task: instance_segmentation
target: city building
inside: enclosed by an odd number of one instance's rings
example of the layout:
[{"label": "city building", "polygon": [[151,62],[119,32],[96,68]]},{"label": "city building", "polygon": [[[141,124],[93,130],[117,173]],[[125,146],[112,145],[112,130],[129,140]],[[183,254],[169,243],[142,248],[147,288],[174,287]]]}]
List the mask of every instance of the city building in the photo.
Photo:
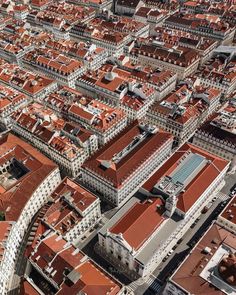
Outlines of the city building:
[{"label": "city building", "polygon": [[220,90],[225,97],[230,96],[236,88],[236,64],[235,66],[236,59],[230,60],[224,56],[221,55],[221,57],[215,57],[210,60],[205,64],[201,66],[197,72],[197,79],[198,77],[197,83],[206,87],[212,87],[216,88]]},{"label": "city building", "polygon": [[45,211],[44,215],[41,219],[41,223],[50,231],[55,232],[66,240],[70,242],[74,242],[80,240],[84,234],[90,230],[100,221],[101,217],[100,200],[94,195],[86,189],[69,178],[65,178],[50,196],[50,205],[47,204],[47,208]]},{"label": "city building", "polygon": [[0,11],[2,15],[7,15],[13,11],[14,3],[13,1],[2,1],[0,7]]},{"label": "city building", "polygon": [[215,224],[213,224],[193,249],[189,255],[173,274],[166,285],[163,295],[186,295],[195,294],[210,295],[208,294],[217,295],[226,295],[235,294],[236,290],[235,284],[236,280],[236,274],[235,270],[236,260],[236,237],[227,230]]},{"label": "city building", "polygon": [[0,18],[0,27],[2,31],[9,23],[11,23],[12,19],[12,17],[8,15],[1,15]]},{"label": "city building", "polygon": [[186,14],[182,15],[178,11],[176,14],[172,15],[165,20],[163,26],[170,29],[174,29],[186,31],[190,33],[202,36],[208,38],[216,40],[222,44],[230,44],[233,40],[235,29],[232,25],[220,19],[219,16],[213,16],[207,13],[205,14]]},{"label": "city building", "polygon": [[[144,66],[141,64],[133,64],[128,56],[122,55],[117,59],[115,61],[116,65],[110,65],[106,64],[106,69],[109,70],[109,69],[117,73],[121,78],[124,77],[131,79],[131,78],[141,83],[145,83],[155,89],[155,100],[159,100],[164,97],[168,94],[175,89],[177,78],[177,74],[170,71],[171,70],[166,70],[158,68],[153,69],[151,66]],[[127,46],[128,47],[129,43]]]},{"label": "city building", "polygon": [[20,64],[22,57],[31,50],[33,49],[33,44],[23,39],[22,32],[20,34],[17,32],[11,33],[3,31],[1,31],[0,36],[0,57],[6,60],[10,63],[16,63]]},{"label": "city building", "polygon": [[15,254],[16,250],[14,246],[14,242],[17,243],[17,241],[14,241],[11,237],[10,239],[10,235],[12,228],[12,226],[16,223],[13,221],[3,221],[1,217],[0,224],[0,245],[1,249],[0,264],[0,274],[1,276],[0,281],[1,285],[0,286],[0,290],[1,294],[7,294],[8,286],[8,281],[11,277],[14,268]]},{"label": "city building", "polygon": [[56,38],[66,39],[70,39],[70,31],[73,25],[80,23],[86,23],[90,20],[95,17],[95,9],[91,7],[80,6],[67,3],[63,1],[56,3],[50,0],[50,3],[45,3],[44,7],[45,8],[41,9],[42,5],[39,5],[39,10],[31,10],[27,16],[27,20],[31,25],[36,27],[40,27],[49,32],[53,33]]},{"label": "city building", "polygon": [[105,144],[112,139],[121,131],[126,127],[127,123],[127,118],[123,111],[113,107],[108,106],[96,100],[88,98],[82,97],[80,100],[70,106],[68,109],[66,116],[68,116],[69,120],[76,122],[80,124],[95,134],[98,138],[98,142],[100,146]]},{"label": "city building", "polygon": [[86,24],[78,24],[73,26],[70,32],[70,37],[71,35],[72,40],[78,41],[89,42],[96,45],[96,46],[104,48],[108,53],[108,55],[114,56],[118,56],[122,54],[124,50],[124,46],[131,41],[131,37],[129,34],[121,32],[116,32],[106,28],[107,27],[99,26],[94,26]]},{"label": "city building", "polygon": [[124,16],[110,15],[107,13],[105,13],[91,20],[88,24],[88,26],[91,26],[95,28],[105,28],[111,32],[123,32],[121,33],[129,34],[131,37],[136,38],[140,37],[144,38],[149,36],[149,25],[143,22],[141,22],[133,18],[125,17]]},{"label": "city building", "polygon": [[198,146],[229,161],[231,161],[230,168],[233,172],[236,168],[236,103],[232,100],[223,107],[218,113],[214,113],[196,132],[193,139],[193,143]]},{"label": "city building", "polygon": [[161,130],[156,127],[134,121],[123,130],[120,134],[110,141],[83,164],[81,170],[83,183],[110,203],[119,207],[127,201],[139,188],[142,184],[158,167],[170,154],[173,141],[173,137],[168,133]]},{"label": "city building", "polygon": [[[69,130],[68,129],[62,130],[66,122],[62,119],[56,116],[52,110],[48,109],[38,103],[34,103],[20,112],[15,113],[12,117],[11,122],[13,131],[24,138],[31,143],[37,148],[43,152],[51,159],[56,162],[63,172],[75,178],[78,174],[82,163],[94,152],[97,147],[97,140],[96,136],[82,128],[75,126]],[[74,141],[75,136],[78,140]]]},{"label": "city building", "polygon": [[76,5],[92,7],[93,8],[97,11],[100,12],[102,11],[111,9],[111,8],[113,1],[111,0],[102,0],[98,1],[94,0],[67,0],[68,3],[71,3]]},{"label": "city building", "polygon": [[11,64],[0,58],[0,82],[18,91],[23,93],[33,99],[37,100],[42,101],[44,97],[56,89],[57,89],[57,83],[53,80],[46,77],[42,75],[35,74],[29,71],[25,71],[15,64]]},{"label": "city building", "polygon": [[103,269],[102,269],[91,260],[84,254],[63,239],[62,237],[55,234],[49,234],[37,244],[30,257],[29,258],[29,266],[30,270],[25,283],[31,285],[36,290],[36,294],[47,293],[61,295],[66,293],[71,295],[82,294],[120,295],[131,294],[118,282]]},{"label": "city building", "polygon": [[194,50],[199,54],[200,58],[200,65],[204,64],[205,62],[211,58],[214,52],[214,49],[218,46],[218,42],[215,40],[200,36],[192,34],[188,32],[183,31],[174,29],[170,29],[162,27],[155,27],[155,32],[153,33],[154,39],[162,44],[168,44],[173,46],[177,46],[189,48]]},{"label": "city building", "polygon": [[20,109],[25,107],[26,106],[31,102],[31,98],[11,88],[1,85],[0,86],[0,124],[2,124],[5,128],[9,128],[10,127],[11,119],[10,119],[12,114]]},{"label": "city building", "polygon": [[83,96],[79,91],[66,87],[62,87],[55,92],[51,94],[44,100],[44,104],[54,111],[58,116],[63,116],[67,120],[69,120],[84,127],[88,131],[92,132],[93,134],[97,136],[99,145],[103,145],[113,138],[115,136],[123,129],[127,126],[127,118],[123,111],[115,107],[111,107],[91,98],[92,97]]},{"label": "city building", "polygon": [[34,10],[45,10],[49,4],[53,2],[53,0],[31,0],[31,8]]},{"label": "city building", "polygon": [[5,240],[4,245],[5,245],[3,253],[1,254],[0,273],[0,294],[7,294],[10,289],[12,277],[13,277],[16,257],[19,248],[22,243],[23,238],[33,217],[38,211],[48,200],[50,195],[59,184],[61,180],[60,173],[57,165],[43,155],[27,143],[12,134],[8,134],[0,138],[0,157],[1,161],[0,174],[0,205],[1,219],[5,221],[0,221],[0,228],[5,225],[5,237],[0,240]]},{"label": "city building", "polygon": [[61,134],[64,135],[69,138],[73,142],[74,142],[76,146],[81,146],[83,149],[86,155],[90,156],[91,155],[98,149],[98,137],[94,134],[95,133],[90,131],[86,128],[84,128],[82,124],[78,124],[69,122],[65,122],[65,123],[62,130],[61,128]]},{"label": "city building", "polygon": [[150,66],[154,68],[160,68],[165,70],[169,70],[177,74],[179,80],[183,80],[187,77],[193,74],[197,70],[200,60],[199,54],[194,50],[189,48],[183,47],[172,47],[162,44],[158,41],[153,40],[149,41],[148,39],[143,41],[139,40],[134,41],[129,51],[129,56],[134,63],[139,63]]},{"label": "city building", "polygon": [[235,195],[217,218],[216,223],[223,227],[227,230],[235,235],[236,233],[236,195]]},{"label": "city building", "polygon": [[82,62],[72,58],[66,56],[55,50],[44,48],[38,49],[33,50],[28,53],[23,57],[22,62],[23,66],[30,70],[38,71],[40,73],[44,74],[50,78],[56,80],[60,84],[70,87],[75,88],[75,82],[77,78],[83,74],[86,70]]},{"label": "city building", "polygon": [[[138,72],[136,76],[128,71],[126,71],[121,68],[108,63],[107,63],[100,68],[99,70],[93,71],[88,72],[77,79],[76,86],[83,94],[90,96],[105,103],[110,106],[114,107],[120,107],[122,110],[122,107],[125,96],[130,96],[132,101],[132,97],[135,104],[135,99],[142,101],[145,106],[143,110],[143,116],[144,116],[148,108],[163,92],[158,92],[155,88],[155,78],[155,70],[153,75],[153,79],[149,79],[147,77],[143,79],[139,79]],[[163,79],[163,82],[169,86],[165,92],[167,92],[174,88],[175,84],[175,77],[171,80],[172,76],[169,72],[170,75]],[[132,118],[132,108],[130,108],[130,113],[126,112],[127,116]],[[157,71],[157,84],[158,82],[158,69]],[[160,86],[162,86],[160,81]],[[161,90],[161,87],[158,89]],[[151,78],[151,74],[149,77]]]},{"label": "city building", "polygon": [[80,100],[83,96],[81,92],[72,88],[70,88],[66,86],[60,86],[58,89],[50,94],[44,98],[43,103],[45,105],[51,109],[59,116],[65,116],[67,113],[68,108],[70,108],[71,104],[75,103]]},{"label": "city building", "polygon": [[23,4],[19,4],[14,6],[13,11],[14,17],[16,20],[25,21],[29,12],[28,6]]},{"label": "city building", "polygon": [[147,120],[152,124],[154,124],[163,129],[172,133],[175,139],[175,144],[180,145],[187,141],[191,137],[192,137],[199,126],[219,107],[220,103],[221,92],[217,89],[211,88],[196,87],[195,90],[191,85],[185,84],[180,86],[174,91],[162,100],[155,103],[150,107],[147,113]]},{"label": "city building", "polygon": [[121,15],[127,15],[131,16],[135,14],[135,13],[143,4],[144,3],[140,0],[133,0],[135,1],[127,0],[129,1],[121,0],[115,0],[113,9],[116,14]]},{"label": "city building", "polygon": [[162,25],[163,21],[172,13],[169,10],[161,9],[156,8],[156,9],[151,8],[142,6],[136,11],[134,15],[134,19],[148,24],[149,26],[149,35],[152,36],[155,34],[155,27],[159,25]]},{"label": "city building", "polygon": [[204,207],[218,192],[222,188],[229,163],[222,159],[208,153],[190,144],[185,144],[176,151],[142,186],[139,190],[139,194],[130,199],[106,224],[99,232],[99,246],[104,253],[109,256],[114,265],[122,265],[139,276],[144,277],[148,275],[160,264],[162,260],[174,246],[181,237],[188,231],[190,226],[199,216]]},{"label": "city building", "polygon": [[95,70],[99,68],[106,62],[108,55],[108,53],[104,48],[98,47],[94,44],[90,44],[89,42],[75,42],[77,41],[58,39],[60,40],[49,39],[45,44],[46,47],[59,51],[59,52],[81,61],[83,63],[83,67],[88,70]]}]

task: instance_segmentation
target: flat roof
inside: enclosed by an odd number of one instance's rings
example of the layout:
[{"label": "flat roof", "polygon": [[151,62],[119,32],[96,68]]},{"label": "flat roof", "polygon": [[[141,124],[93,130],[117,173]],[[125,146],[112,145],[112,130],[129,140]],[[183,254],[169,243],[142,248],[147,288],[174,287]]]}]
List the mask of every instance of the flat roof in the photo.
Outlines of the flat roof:
[{"label": "flat roof", "polygon": [[[179,192],[177,196],[178,198],[177,208],[179,208],[182,212],[186,212],[189,210],[202,194],[221,172],[229,163],[229,162],[223,159],[209,153],[191,144],[186,143],[179,148],[147,181],[142,187],[142,188],[150,193],[153,193],[154,188],[160,181],[163,177],[167,176],[169,177],[174,176],[174,178],[185,181],[188,178],[183,190]],[[191,154],[191,161],[186,165],[181,166],[183,162]]]},{"label": "flat roof", "polygon": [[179,182],[183,184],[185,184],[186,180],[196,171],[203,162],[206,162],[206,158],[198,154],[192,153],[190,153],[185,162],[178,168],[177,168],[171,176],[172,180],[175,182]]}]

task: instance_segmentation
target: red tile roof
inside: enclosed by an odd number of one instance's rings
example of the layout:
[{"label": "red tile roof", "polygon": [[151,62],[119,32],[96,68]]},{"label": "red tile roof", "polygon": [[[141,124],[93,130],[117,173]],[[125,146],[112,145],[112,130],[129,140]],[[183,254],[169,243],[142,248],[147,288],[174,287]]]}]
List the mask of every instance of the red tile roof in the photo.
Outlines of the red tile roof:
[{"label": "red tile roof", "polygon": [[76,284],[72,286],[69,286],[64,283],[61,288],[61,290],[56,294],[61,295],[66,295],[68,294],[73,295],[77,295],[79,291],[83,292],[89,295],[114,295],[118,294],[120,290],[120,286],[116,282],[90,261],[87,261],[79,267],[78,271],[81,275],[80,281]]},{"label": "red tile roof", "polygon": [[230,222],[236,225],[236,193],[235,195],[230,202],[226,207],[222,213],[221,213],[220,217],[224,218]]},{"label": "red tile roof", "polygon": [[156,199],[154,198],[142,203],[138,203],[134,204],[124,216],[110,229],[109,228],[110,232],[117,235],[122,234],[123,238],[127,241],[130,246],[136,250],[140,248],[142,245],[160,225],[165,219],[162,215],[165,211],[163,202],[160,198]]},{"label": "red tile roof", "polygon": [[[78,250],[71,245],[68,245],[66,241],[60,238],[55,234],[54,234],[41,241],[41,242],[37,248],[36,252],[31,258],[42,270],[47,276],[48,274],[45,270],[48,265],[53,268],[50,278],[58,285],[60,289],[57,293],[61,295],[64,294],[76,295],[80,291],[90,295],[114,295],[118,293],[121,286],[107,274],[99,268]],[[66,269],[70,271],[75,271],[81,276],[76,282],[69,284],[65,280],[65,271]]]},{"label": "red tile roof", "polygon": [[21,295],[40,295],[40,293],[36,291],[36,290],[28,281],[24,280],[21,287],[20,294]]},{"label": "red tile roof", "polygon": [[[142,164],[145,159],[146,159],[157,150],[162,147],[165,143],[173,138],[172,135],[164,131],[160,130],[155,134],[153,134],[147,137],[137,146],[130,152],[126,155],[116,164],[112,159],[116,154],[122,151],[125,147],[131,143],[135,136],[140,135],[141,131],[138,121],[134,121],[117,136],[97,152],[83,164],[83,168],[90,170],[101,177],[106,179],[112,183],[116,187],[121,186],[126,179]],[[111,162],[111,166],[105,170],[101,167],[103,161]]]},{"label": "red tile roof", "polygon": [[[82,213],[98,199],[87,190],[75,182],[66,177],[56,189],[51,196],[54,201],[53,203],[44,214],[43,221],[47,224],[63,234],[67,232],[77,225],[82,218],[86,218],[86,214],[84,217]],[[64,200],[64,196],[68,195],[70,202],[78,210],[76,210]]]},{"label": "red tile roof", "polygon": [[28,201],[34,192],[37,188],[53,170],[55,170],[58,166],[27,143],[12,134],[8,134],[0,139],[0,166],[4,163],[9,159],[15,158],[20,162],[24,162],[25,167],[30,171],[23,176],[12,186],[6,189],[0,196],[0,211],[4,211],[6,220],[14,221],[17,220],[21,212]]},{"label": "red tile roof", "polygon": [[[172,281],[189,292],[190,294],[201,295],[224,295],[225,293],[215,287],[199,275],[207,264],[209,259],[214,255],[217,250],[223,243],[227,242],[232,248],[236,249],[236,237],[232,234],[224,229],[214,224],[209,230],[203,237],[194,249],[190,255],[184,262],[170,280]],[[212,255],[209,258],[203,251],[206,247],[210,247]]]},{"label": "red tile roof", "polygon": [[207,188],[215,179],[223,169],[227,166],[229,162],[216,156],[209,153],[193,145],[186,143],[177,150],[157,171],[143,186],[144,189],[151,192],[153,188],[160,179],[164,176],[168,176],[176,169],[178,165],[178,161],[183,157],[183,155],[189,152],[195,153],[203,156],[209,161],[206,165],[194,178],[185,188],[185,191],[181,192],[178,196],[178,201],[177,206],[182,212],[187,212],[198,199]]}]

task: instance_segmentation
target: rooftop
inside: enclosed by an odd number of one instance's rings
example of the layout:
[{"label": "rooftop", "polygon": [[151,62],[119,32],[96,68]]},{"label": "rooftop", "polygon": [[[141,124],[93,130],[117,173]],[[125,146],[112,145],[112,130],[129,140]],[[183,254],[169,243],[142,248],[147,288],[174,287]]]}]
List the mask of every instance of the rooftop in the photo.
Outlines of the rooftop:
[{"label": "rooftop", "polygon": [[30,14],[34,19],[37,23],[42,25],[46,23],[60,30],[64,31],[69,29],[73,25],[81,22],[82,23],[87,21],[91,16],[95,16],[95,12],[94,8],[70,4],[62,2],[58,4],[52,1],[46,8],[41,11],[37,11],[31,10]]},{"label": "rooftop", "polygon": [[202,131],[206,134],[210,135],[218,140],[223,141],[229,145],[235,146],[236,144],[236,107],[235,103],[229,103],[217,113],[215,113],[210,117],[202,125],[199,129],[200,134]]},{"label": "rooftop", "polygon": [[182,47],[177,47],[169,48],[168,46],[162,45],[161,45],[157,42],[144,42],[140,42],[140,44],[136,43],[134,47],[131,51],[131,54],[136,55],[147,55],[155,59],[160,59],[166,62],[175,64],[182,67],[187,67],[197,60],[199,57],[197,51],[188,48]]},{"label": "rooftop", "polygon": [[58,286],[60,290],[55,294],[69,294],[74,295],[80,292],[97,295],[114,295],[118,293],[121,287],[119,284],[106,273],[91,261],[90,261],[88,257],[83,254],[77,249],[55,234],[52,234],[40,242],[36,248],[34,253],[31,257],[32,261],[48,276],[50,272],[50,279],[54,281]]},{"label": "rooftop", "polygon": [[2,85],[0,85],[0,115],[6,109],[12,106],[12,107],[16,105],[21,101],[26,101],[27,99],[25,95],[9,87]]},{"label": "rooftop", "polygon": [[232,288],[218,273],[218,268],[224,255],[228,256],[232,251],[235,252],[236,248],[236,237],[228,231],[217,225],[213,224],[196,246],[170,279],[171,281],[190,293],[198,295],[225,295],[234,294]]},{"label": "rooftop", "polygon": [[236,225],[236,195],[235,195],[230,202],[223,211],[220,215],[220,217],[225,219],[230,222]]},{"label": "rooftop", "polygon": [[82,97],[80,100],[70,106],[68,110],[68,113],[74,116],[79,122],[87,124],[91,127],[95,129],[104,131],[108,129],[121,119],[126,117],[123,111],[117,108],[108,106],[96,100],[90,99],[91,98]]},{"label": "rooftop", "polygon": [[21,91],[26,93],[27,95],[32,96],[36,95],[43,91],[53,84],[54,80],[45,77],[45,76],[32,73],[33,72],[23,70],[15,64],[11,64],[0,58],[0,81],[5,84],[13,88]]},{"label": "rooftop", "polygon": [[144,157],[148,157],[155,151],[163,146],[167,141],[172,139],[172,136],[168,133],[158,129],[154,126],[145,125],[134,121],[117,136],[97,152],[83,164],[83,168],[89,170],[112,183],[116,187],[120,187],[128,176],[135,171],[141,163]]},{"label": "rooftop", "polygon": [[49,225],[62,234],[66,234],[70,230],[83,218],[86,217],[85,210],[94,204],[93,203],[98,199],[87,190],[80,185],[66,177],[56,189],[51,196],[53,200],[52,204],[45,213],[43,220],[45,223]]},{"label": "rooftop", "polygon": [[[12,134],[8,134],[0,139],[0,166],[7,163],[11,163],[8,170],[8,175],[5,175],[3,180],[5,184],[1,183],[0,210],[1,211],[5,212],[5,219],[8,221],[13,221],[17,220],[21,212],[33,193],[49,174],[58,167],[58,166],[27,143]],[[13,172],[15,179],[13,182],[12,178]],[[6,177],[10,178],[11,180],[7,181]]]},{"label": "rooftop", "polygon": [[35,49],[26,54],[23,59],[28,62],[32,64],[35,64],[41,67],[49,68],[57,73],[60,73],[64,75],[70,75],[70,74],[75,72],[83,66],[82,62],[79,61],[75,59],[71,58],[68,57],[55,50],[46,48],[41,48],[39,49]]},{"label": "rooftop", "polygon": [[191,122],[194,117],[196,118],[200,116],[206,112],[210,105],[213,100],[219,98],[220,92],[218,89],[212,88],[198,87],[194,88],[185,84],[180,86],[162,100],[154,103],[151,107],[149,111],[150,113],[168,117],[168,120],[172,120],[179,124],[184,124],[188,122]]},{"label": "rooftop", "polygon": [[152,198],[154,199],[149,199],[141,203],[135,203],[122,218],[109,229],[112,234],[121,235],[132,248],[136,250],[140,248],[147,239],[155,230],[165,219],[162,215],[165,211],[163,202],[159,199]]},{"label": "rooftop", "polygon": [[165,198],[173,194],[177,196],[178,200],[177,205],[178,209],[185,213],[189,210],[211,183],[228,164],[228,162],[220,158],[200,149],[193,145],[186,143],[177,150],[150,178],[143,186],[142,188],[150,193],[156,194],[160,194]]},{"label": "rooftop", "polygon": [[[148,197],[138,194],[131,198],[100,230],[101,235],[105,235],[110,232],[126,242],[127,246],[134,250],[135,259],[144,265],[149,262],[154,253],[166,243],[172,234],[183,222],[183,220],[179,218],[165,218],[163,214],[165,210],[163,201],[157,197]],[[142,230],[137,230],[138,227]]]}]

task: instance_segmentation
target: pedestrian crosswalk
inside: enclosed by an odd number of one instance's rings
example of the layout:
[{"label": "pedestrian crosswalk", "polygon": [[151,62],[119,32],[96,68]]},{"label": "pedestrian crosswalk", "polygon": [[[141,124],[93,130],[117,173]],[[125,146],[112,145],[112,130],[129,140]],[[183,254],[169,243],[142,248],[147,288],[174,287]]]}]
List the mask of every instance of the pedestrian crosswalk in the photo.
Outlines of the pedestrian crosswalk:
[{"label": "pedestrian crosswalk", "polygon": [[160,291],[162,287],[158,280],[154,277],[150,277],[146,282],[149,286],[149,287],[154,293],[155,294],[157,295],[160,294]]},{"label": "pedestrian crosswalk", "polygon": [[221,192],[219,192],[218,195],[218,199],[222,200],[220,201],[225,201],[229,199],[229,196]]},{"label": "pedestrian crosswalk", "polygon": [[134,292],[138,287],[138,283],[137,285],[136,281],[133,281],[133,282],[129,284],[129,288],[133,290]]},{"label": "pedestrian crosswalk", "polygon": [[144,284],[145,285],[147,289],[151,289],[152,293],[156,295],[159,295],[161,290],[162,286],[157,278],[155,278],[152,274],[147,280],[142,282],[142,284],[140,280],[133,281],[133,282],[129,284],[129,288],[133,290],[135,294],[135,290],[139,288],[140,286]]}]

